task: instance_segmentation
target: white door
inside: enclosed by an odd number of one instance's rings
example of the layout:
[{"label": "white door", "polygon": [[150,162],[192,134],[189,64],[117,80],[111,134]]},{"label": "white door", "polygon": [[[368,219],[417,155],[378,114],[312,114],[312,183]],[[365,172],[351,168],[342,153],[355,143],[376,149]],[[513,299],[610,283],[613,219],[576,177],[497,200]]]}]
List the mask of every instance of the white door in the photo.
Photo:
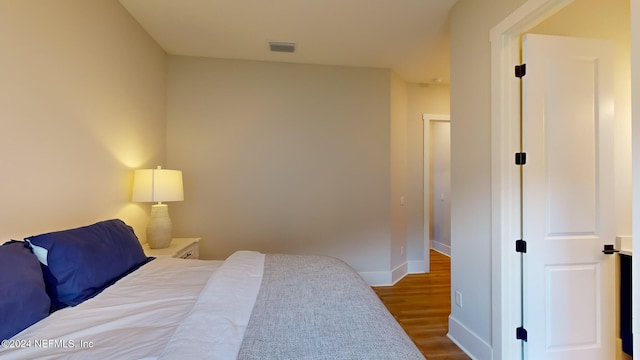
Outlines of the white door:
[{"label": "white door", "polygon": [[606,41],[529,34],[523,37],[523,59],[526,66],[526,74],[523,79],[523,148],[528,157],[523,168],[523,237],[527,244],[527,252],[524,256],[523,324],[528,333],[528,341],[524,343],[525,359],[534,360],[607,360],[615,358],[614,255],[602,254],[603,244],[614,244],[613,167],[613,75],[612,49]]}]

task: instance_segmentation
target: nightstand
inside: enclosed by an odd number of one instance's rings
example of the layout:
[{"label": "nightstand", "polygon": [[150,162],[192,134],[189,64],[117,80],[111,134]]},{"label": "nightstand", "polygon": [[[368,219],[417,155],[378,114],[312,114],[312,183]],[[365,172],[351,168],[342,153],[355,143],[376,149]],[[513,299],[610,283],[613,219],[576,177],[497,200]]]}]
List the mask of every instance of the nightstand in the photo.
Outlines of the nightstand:
[{"label": "nightstand", "polygon": [[187,259],[199,259],[199,253],[198,244],[201,238],[173,238],[170,243],[169,247],[161,249],[151,249],[147,243],[143,244],[144,251],[147,256],[160,257],[169,257]]}]

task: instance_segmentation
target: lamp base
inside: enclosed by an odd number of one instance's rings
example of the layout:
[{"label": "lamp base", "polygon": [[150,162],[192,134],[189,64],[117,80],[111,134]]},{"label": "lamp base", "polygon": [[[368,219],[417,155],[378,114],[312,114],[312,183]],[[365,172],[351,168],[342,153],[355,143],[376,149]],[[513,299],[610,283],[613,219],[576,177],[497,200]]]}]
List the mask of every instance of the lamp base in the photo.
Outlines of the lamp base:
[{"label": "lamp base", "polygon": [[151,211],[151,217],[147,227],[147,241],[150,248],[155,249],[168,248],[172,238],[172,223],[169,216],[167,204],[153,204]]}]

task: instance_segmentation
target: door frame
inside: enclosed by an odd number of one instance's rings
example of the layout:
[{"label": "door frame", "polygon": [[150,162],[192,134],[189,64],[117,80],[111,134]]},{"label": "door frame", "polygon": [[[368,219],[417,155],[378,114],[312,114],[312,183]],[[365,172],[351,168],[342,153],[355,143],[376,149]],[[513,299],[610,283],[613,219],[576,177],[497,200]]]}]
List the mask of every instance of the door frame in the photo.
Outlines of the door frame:
[{"label": "door frame", "polygon": [[[515,211],[519,208],[519,172],[513,164],[513,154],[519,150],[519,126],[510,120],[519,118],[519,81],[513,76],[513,66],[520,61],[519,36],[573,1],[569,0],[529,0],[490,30],[491,58],[491,125],[492,147],[491,153],[492,165],[491,173],[492,225],[492,341],[493,359],[518,359],[520,355],[520,344],[515,338],[515,329],[518,325],[520,311],[519,294],[519,259],[514,250],[514,242],[519,236],[519,217]],[[640,164],[640,116],[635,114],[640,113],[640,68],[636,64],[640,59],[640,0],[630,0],[631,14],[631,49],[632,163]],[[633,302],[632,319],[633,333],[640,334],[640,311],[638,298],[640,298],[640,261],[637,256],[633,261]],[[632,227],[640,230],[640,166],[633,166],[632,171]],[[631,246],[640,254],[640,241],[636,240]],[[640,349],[640,335],[634,338],[634,348]]]},{"label": "door frame", "polygon": [[450,122],[450,114],[423,114],[422,118],[423,120],[423,237],[425,249],[425,259],[428,273],[430,266],[429,262],[430,260],[429,250],[431,249],[430,226],[430,197],[431,193],[430,174],[430,163],[431,159],[430,144],[430,125],[432,121]]},{"label": "door frame", "polygon": [[515,251],[515,242],[520,236],[520,172],[514,161],[514,154],[520,151],[520,80],[514,76],[514,66],[521,62],[520,44],[521,35],[575,0],[529,0],[490,30],[491,60],[491,130],[492,144],[491,154],[492,164],[491,172],[492,186],[491,191],[492,205],[491,209],[492,221],[491,227],[492,239],[492,346],[494,359],[519,359],[521,355],[521,342],[515,338],[515,330],[520,325],[520,257]]}]

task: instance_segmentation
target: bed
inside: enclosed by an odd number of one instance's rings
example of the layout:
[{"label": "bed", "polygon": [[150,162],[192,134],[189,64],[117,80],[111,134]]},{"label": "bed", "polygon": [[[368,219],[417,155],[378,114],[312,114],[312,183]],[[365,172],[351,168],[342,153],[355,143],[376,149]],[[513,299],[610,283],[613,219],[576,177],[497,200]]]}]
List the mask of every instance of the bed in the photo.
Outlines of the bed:
[{"label": "bed", "polygon": [[[1,359],[54,359],[58,358],[151,359],[424,359],[421,353],[366,283],[345,263],[332,257],[304,255],[264,254],[251,251],[238,251],[224,261],[188,260],[169,258],[148,259],[143,253],[132,229],[119,220],[110,220],[85,227],[29,237],[23,242],[14,242],[0,246],[0,312],[3,339],[0,354]],[[103,267],[113,267],[123,256],[134,259],[115,269],[116,277],[102,276]],[[12,276],[4,276],[2,266],[14,268]],[[24,319],[11,330],[4,327]],[[75,247],[85,247],[91,251],[76,251]],[[33,290],[26,283],[37,282]]]}]

